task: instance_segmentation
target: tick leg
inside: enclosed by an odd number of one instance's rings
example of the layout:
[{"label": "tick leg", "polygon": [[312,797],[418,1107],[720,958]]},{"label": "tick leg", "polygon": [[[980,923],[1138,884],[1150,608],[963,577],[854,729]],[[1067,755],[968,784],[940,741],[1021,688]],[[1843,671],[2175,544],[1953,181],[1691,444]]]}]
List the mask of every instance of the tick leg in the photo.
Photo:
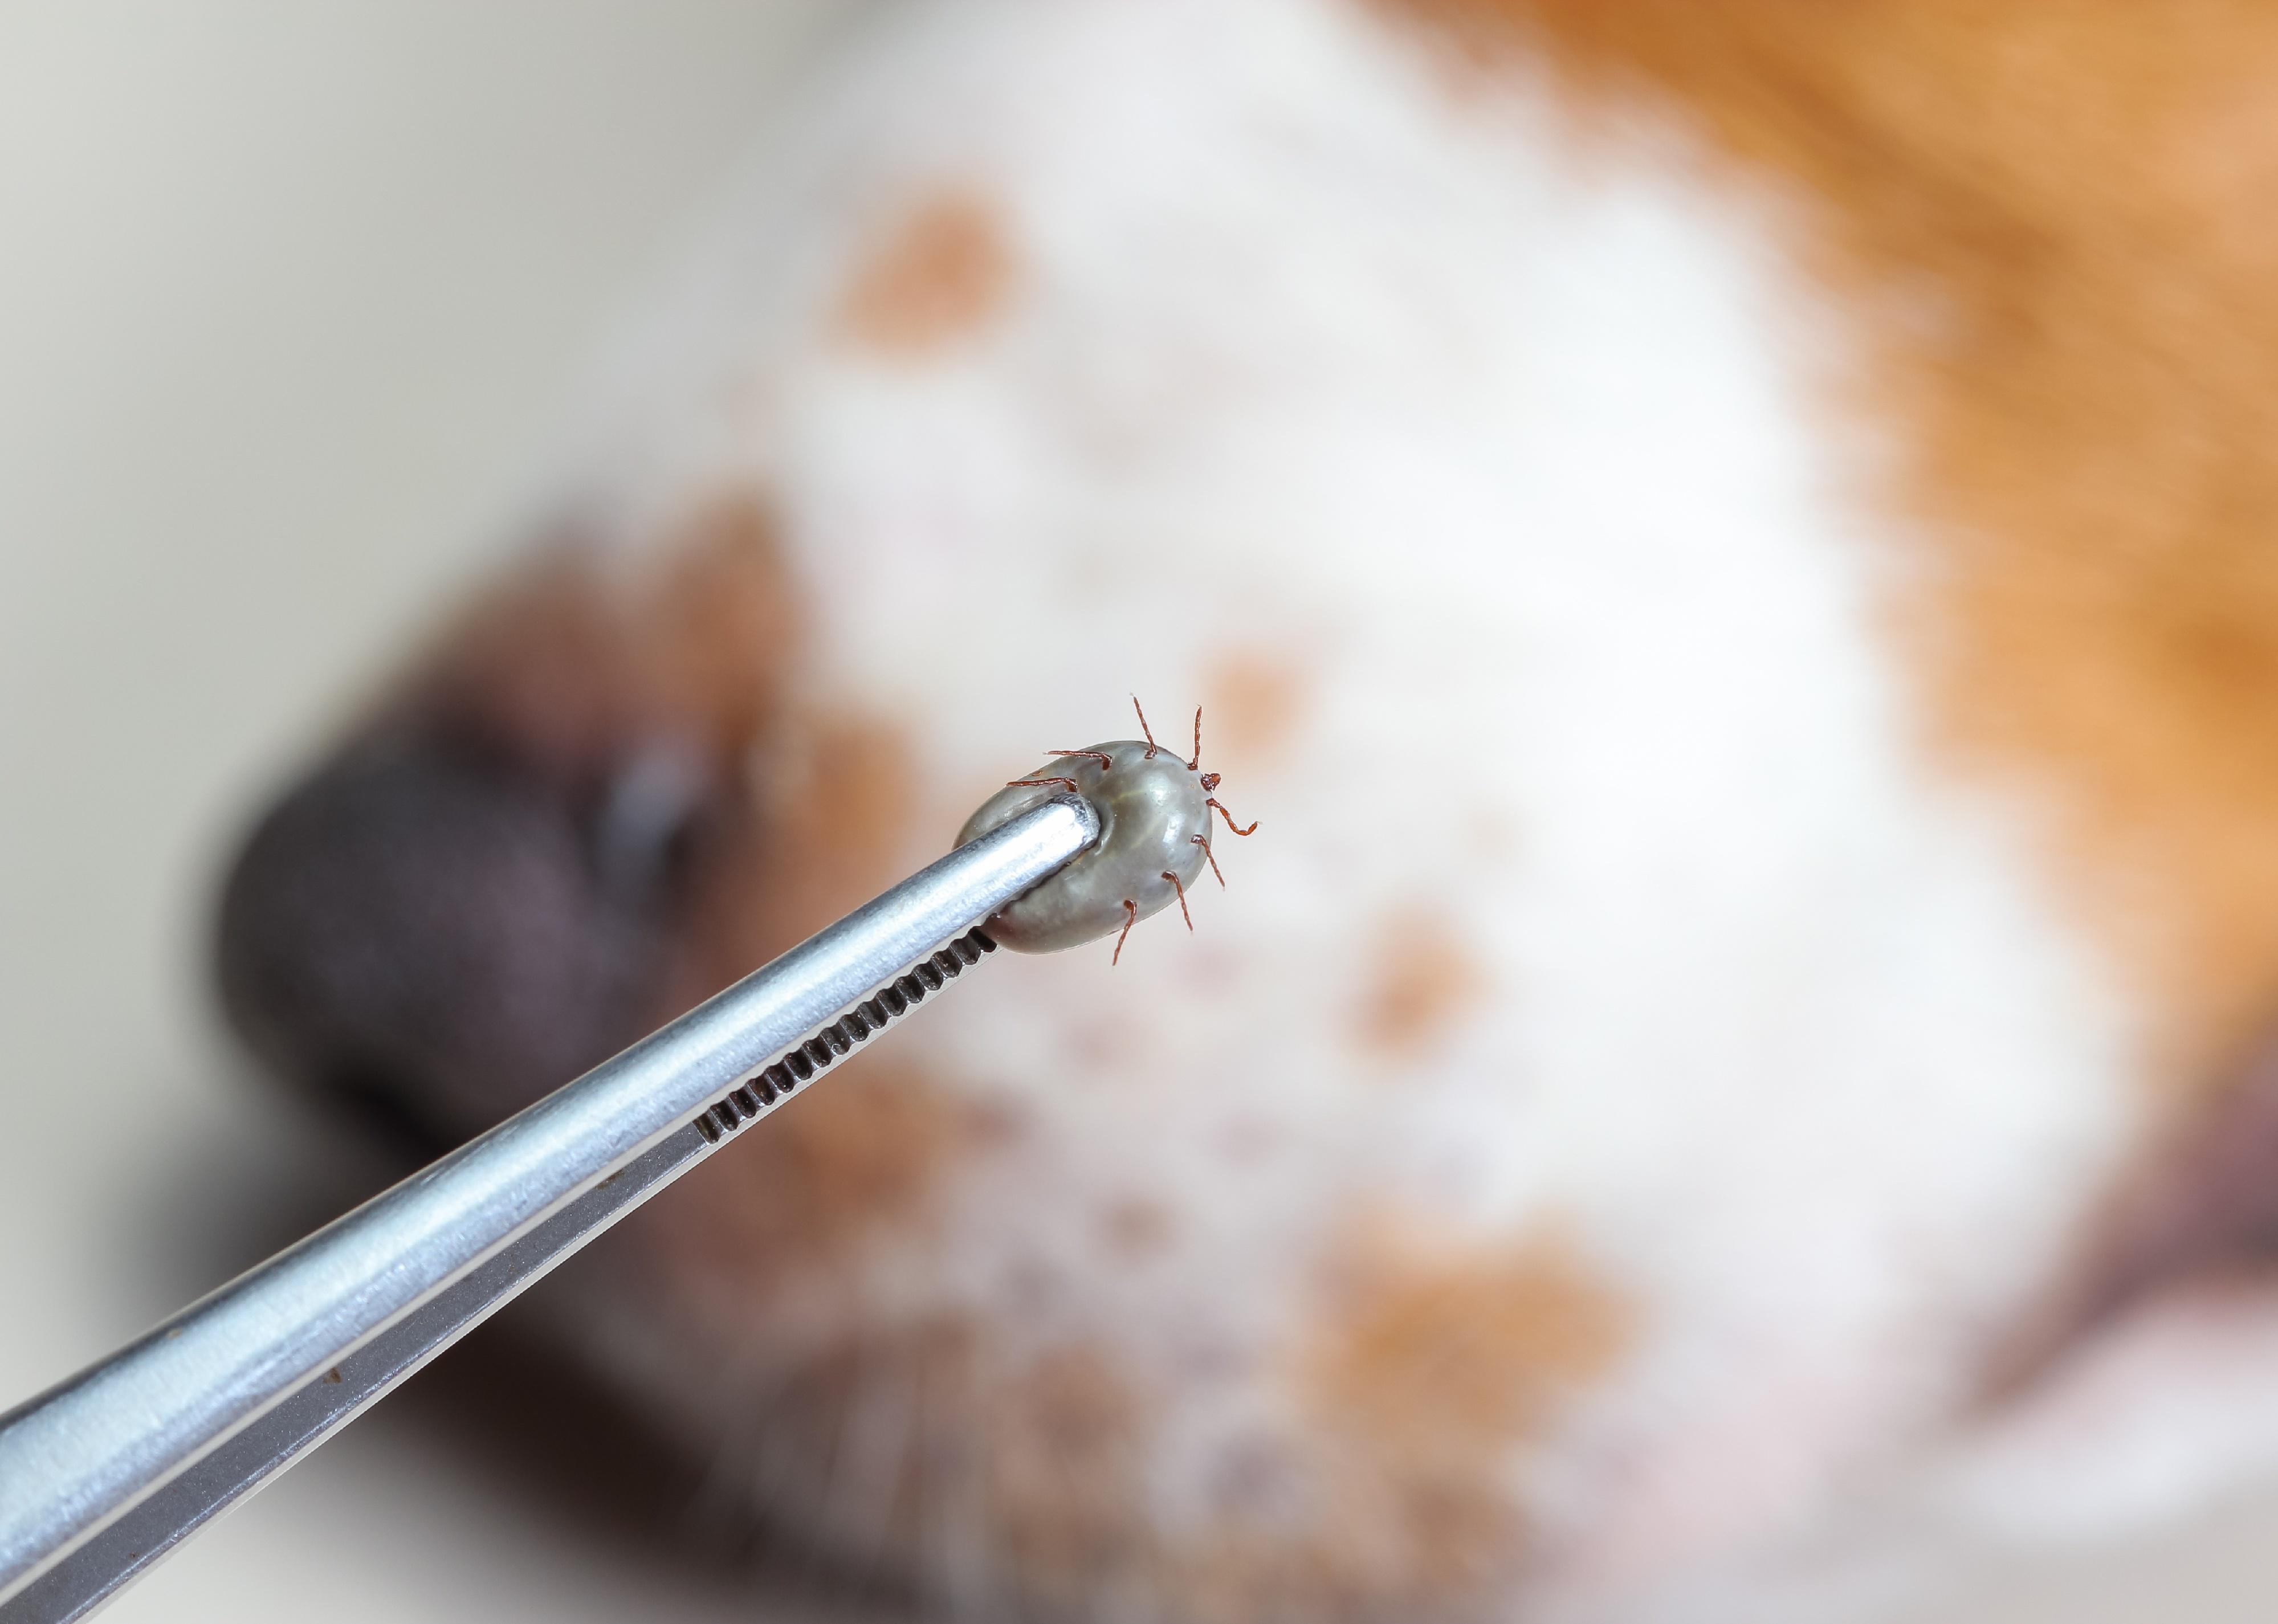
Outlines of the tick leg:
[{"label": "tick leg", "polygon": [[1081,788],[1074,780],[1066,777],[1053,776],[1007,782],[1007,787],[1043,786],[1051,784],[1059,784],[1066,786],[1072,793],[1081,794]]},{"label": "tick leg", "polygon": [[1255,820],[1246,828],[1237,826],[1226,808],[1213,797],[1206,799],[1206,804],[1218,810],[1231,831],[1237,835],[1247,836],[1254,833],[1258,825]]},{"label": "tick leg", "polygon": [[1223,888],[1225,885],[1222,873],[1216,864],[1210,842],[1204,835],[1196,835],[1190,837],[1191,842],[1202,846],[1213,873]]},{"label": "tick leg", "polygon": [[1084,750],[1053,750],[1048,752],[1056,759],[1087,757],[1099,762],[1104,772],[1112,768],[1112,758],[1105,752]]},{"label": "tick leg", "polygon": [[1187,764],[1189,770],[1193,771],[1198,768],[1200,755],[1200,740],[1203,710],[1199,705],[1195,715],[1194,734],[1194,751],[1193,757]]},{"label": "tick leg", "polygon": [[1134,694],[1133,704],[1148,745],[1144,759],[1151,760],[1158,751],[1158,747],[1153,738],[1139,702]]},{"label": "tick leg", "polygon": [[1175,874],[1169,871],[1162,871],[1161,876],[1173,884],[1187,926],[1191,933],[1194,928],[1183,891],[1183,886]]},{"label": "tick leg", "polygon": [[1120,956],[1125,940],[1136,919],[1135,903],[1129,899],[1125,899],[1121,904],[1127,909],[1127,921],[1119,935],[1111,962],[1112,968],[1120,962]]}]

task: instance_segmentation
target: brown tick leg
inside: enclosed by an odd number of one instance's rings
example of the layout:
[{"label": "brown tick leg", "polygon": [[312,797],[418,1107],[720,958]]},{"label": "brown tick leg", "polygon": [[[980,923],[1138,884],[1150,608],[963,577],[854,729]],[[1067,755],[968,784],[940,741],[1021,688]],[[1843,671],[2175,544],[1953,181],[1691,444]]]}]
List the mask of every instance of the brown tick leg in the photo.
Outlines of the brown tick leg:
[{"label": "brown tick leg", "polygon": [[1133,704],[1148,745],[1144,759],[1152,759],[1158,751],[1158,747],[1153,738],[1139,702],[1134,694]]},{"label": "brown tick leg", "polygon": [[1173,885],[1187,926],[1191,933],[1194,928],[1183,891],[1183,886],[1173,873],[1163,870],[1161,876]]},{"label": "brown tick leg", "polygon": [[1194,754],[1187,764],[1189,770],[1193,771],[1198,768],[1200,755],[1200,740],[1203,710],[1199,705],[1195,716],[1194,733]]},{"label": "brown tick leg", "polygon": [[1206,801],[1206,804],[1218,810],[1231,831],[1237,835],[1247,836],[1254,833],[1258,825],[1255,820],[1247,828],[1237,826],[1226,808],[1212,797]]},{"label": "brown tick leg", "polygon": [[1210,842],[1201,835],[1190,836],[1190,842],[1203,847],[1212,873],[1223,888],[1226,885],[1222,874],[1215,862],[1214,855],[1211,850]]},{"label": "brown tick leg", "polygon": [[1057,784],[1064,785],[1073,793],[1081,794],[1080,787],[1074,780],[1066,777],[1053,776],[1025,780],[1009,781],[1006,787],[1022,787]]},{"label": "brown tick leg", "polygon": [[1055,759],[1086,757],[1099,762],[1104,773],[1112,767],[1112,758],[1105,752],[1083,750],[1053,750],[1047,752]]},{"label": "brown tick leg", "polygon": [[1127,921],[1119,935],[1116,946],[1111,960],[1111,968],[1120,962],[1120,956],[1125,940],[1136,919],[1135,903],[1129,899],[1125,899],[1121,904],[1127,909]]}]

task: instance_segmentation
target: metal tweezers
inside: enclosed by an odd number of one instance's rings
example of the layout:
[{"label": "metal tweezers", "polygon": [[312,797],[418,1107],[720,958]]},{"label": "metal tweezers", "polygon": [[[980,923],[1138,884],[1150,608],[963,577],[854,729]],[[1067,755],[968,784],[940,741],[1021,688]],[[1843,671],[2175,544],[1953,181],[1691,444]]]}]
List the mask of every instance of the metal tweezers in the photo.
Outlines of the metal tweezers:
[{"label": "metal tweezers", "polygon": [[799,1085],[995,949],[981,924],[1091,845],[1097,817],[1079,797],[1050,801],[950,854],[622,1053],[176,1315],[119,1352],[0,1416],[0,1624],[50,1624],[91,1613],[206,1522],[293,1463],[612,1224],[786,1099]]}]

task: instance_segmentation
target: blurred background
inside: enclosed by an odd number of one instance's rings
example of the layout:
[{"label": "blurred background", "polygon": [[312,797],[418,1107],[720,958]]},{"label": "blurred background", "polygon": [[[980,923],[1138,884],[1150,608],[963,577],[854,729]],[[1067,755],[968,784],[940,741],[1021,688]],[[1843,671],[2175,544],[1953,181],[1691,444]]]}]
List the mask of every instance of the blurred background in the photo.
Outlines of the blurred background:
[{"label": "blurred background", "polygon": [[[230,4],[0,4],[0,997],[7,1047],[0,1109],[0,1405],[64,1376],[315,1222],[372,1177],[256,1082],[218,1025],[204,979],[210,887],[247,815],[470,576],[514,508],[585,357],[661,266],[715,186],[756,141],[799,63],[863,19],[845,0],[655,0],[638,7],[560,3]],[[493,1374],[512,1354],[512,1324],[481,1336],[177,1557],[112,1612],[118,1620],[325,1616],[336,1620],[804,1618],[814,1604],[760,1599],[749,1575],[676,1537],[690,1490],[586,1394],[541,1390],[501,1410]],[[2249,1619],[2266,1615],[2278,1494],[2146,1542],[2059,1561],[1984,1554],[1965,1605],[1936,1608],[1948,1620]]]}]

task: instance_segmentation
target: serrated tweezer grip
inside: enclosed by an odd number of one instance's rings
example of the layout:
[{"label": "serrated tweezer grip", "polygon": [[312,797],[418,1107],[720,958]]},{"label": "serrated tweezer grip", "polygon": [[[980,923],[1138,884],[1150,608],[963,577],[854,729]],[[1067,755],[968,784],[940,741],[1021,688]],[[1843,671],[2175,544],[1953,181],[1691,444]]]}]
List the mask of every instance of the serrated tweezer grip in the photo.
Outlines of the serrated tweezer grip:
[{"label": "serrated tweezer grip", "polygon": [[1097,818],[1079,798],[1051,801],[958,850],[600,1066],[193,1305],[118,1353],[0,1416],[0,1622],[66,1620],[90,1612],[196,1529],[300,1457],[527,1286],[850,1047],[952,975],[993,944],[973,927],[1082,852],[1098,835]]}]

